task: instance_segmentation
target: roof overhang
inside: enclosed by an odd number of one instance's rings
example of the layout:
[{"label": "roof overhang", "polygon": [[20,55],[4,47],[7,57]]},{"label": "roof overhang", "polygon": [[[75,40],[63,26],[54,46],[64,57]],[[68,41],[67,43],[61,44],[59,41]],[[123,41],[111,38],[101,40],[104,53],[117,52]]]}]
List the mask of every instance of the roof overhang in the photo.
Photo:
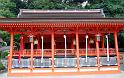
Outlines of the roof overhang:
[{"label": "roof overhang", "polygon": [[59,18],[104,18],[105,16],[105,14],[104,14],[102,9],[89,9],[75,10],[39,10],[25,9],[20,9],[20,13],[18,14],[18,18],[54,18],[52,19]]},{"label": "roof overhang", "polygon": [[[37,26],[41,26],[42,27],[44,23],[46,26],[51,24],[51,27],[55,27],[52,25],[59,24],[64,24],[64,25],[68,24],[72,24],[72,25],[75,24],[75,25],[78,24],[76,25],[80,24],[84,25],[88,24],[86,25],[90,24],[92,25],[94,24],[99,27],[99,26],[106,25],[106,27],[109,27],[110,23],[112,25],[116,25],[117,28],[119,25],[123,27],[124,25],[124,20],[122,17],[121,19],[115,18],[92,18],[78,19],[48,19],[34,18],[1,18],[0,21],[0,27],[4,26],[8,27],[7,26],[13,27],[14,26],[21,26],[19,27],[23,26],[27,26],[25,27],[29,26],[29,27],[37,25]],[[59,27],[60,26],[61,28],[61,25],[57,26]],[[70,25],[67,26],[71,27],[71,25]]]},{"label": "roof overhang", "polygon": [[[115,18],[91,18],[75,19],[49,19],[33,18],[1,18],[0,21],[0,29],[5,31],[17,33],[21,33],[30,34],[31,32],[40,33],[44,30],[54,30],[58,29],[62,30],[67,29],[76,30],[78,28],[80,30],[84,30],[82,31],[80,32],[82,33],[86,33],[87,31],[93,33],[99,32],[104,33],[111,33],[116,31],[117,32],[122,28],[124,28],[124,18],[119,19]],[[50,32],[49,33],[50,35]]]}]

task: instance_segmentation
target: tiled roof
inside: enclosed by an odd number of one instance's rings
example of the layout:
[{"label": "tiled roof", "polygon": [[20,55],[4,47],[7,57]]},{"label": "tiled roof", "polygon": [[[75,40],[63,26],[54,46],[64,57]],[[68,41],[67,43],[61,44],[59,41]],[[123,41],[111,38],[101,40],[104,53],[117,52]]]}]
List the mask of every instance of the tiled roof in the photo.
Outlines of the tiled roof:
[{"label": "tiled roof", "polygon": [[18,18],[54,18],[52,19],[56,18],[54,19],[59,18],[66,18],[64,19],[71,18],[104,18],[105,16],[105,14],[104,14],[102,9],[89,9],[75,10],[39,10],[25,9],[20,9],[20,13],[18,14]]}]

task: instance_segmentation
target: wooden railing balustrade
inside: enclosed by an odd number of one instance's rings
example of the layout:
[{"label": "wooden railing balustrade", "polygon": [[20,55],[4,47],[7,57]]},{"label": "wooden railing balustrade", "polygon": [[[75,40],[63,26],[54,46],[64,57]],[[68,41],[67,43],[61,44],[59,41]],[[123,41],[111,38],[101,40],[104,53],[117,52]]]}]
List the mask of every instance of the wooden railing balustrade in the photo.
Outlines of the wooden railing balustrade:
[{"label": "wooden railing balustrade", "polygon": [[[96,56],[96,49],[92,48],[93,49],[87,49],[87,55],[90,56]],[[86,49],[79,49],[79,56],[85,56],[86,54]]]},{"label": "wooden railing balustrade", "polygon": [[[55,55],[63,55],[64,57],[65,53],[65,49],[56,49],[55,51]],[[75,55],[76,51],[75,49],[66,49],[66,55]]]},{"label": "wooden railing balustrade", "polygon": [[[52,55],[51,49],[44,49],[43,52],[43,56],[49,57],[53,56]],[[34,56],[41,56],[42,54],[42,50],[40,49],[35,49],[33,53]]]},{"label": "wooden railing balustrade", "polygon": [[[107,49],[105,47],[104,49],[100,48],[99,51],[100,51],[100,55],[107,55]],[[115,49],[113,48],[109,48],[109,55],[116,55]]]},{"label": "wooden railing balustrade", "polygon": [[[60,56],[64,56],[65,54],[65,49],[55,49],[55,54],[53,55]],[[76,56],[76,49],[66,49],[66,55],[69,56]],[[96,56],[97,55],[96,50],[95,48],[89,48],[87,51],[88,52],[87,55],[90,56]],[[31,56],[31,50],[29,49],[24,49],[23,52],[20,52],[21,54],[21,56]],[[51,49],[44,49],[44,51],[43,55],[47,57],[51,57],[52,55]],[[33,56],[41,56],[42,54],[42,50],[40,49],[34,49]],[[101,48],[99,49],[100,55],[100,56],[105,55],[107,55],[107,49],[105,48],[106,49]],[[86,55],[86,49],[79,49],[79,56],[85,56]],[[113,48],[109,48],[109,55],[116,55],[115,49]],[[13,56],[18,56],[19,54],[19,51],[14,51],[13,54]]]}]

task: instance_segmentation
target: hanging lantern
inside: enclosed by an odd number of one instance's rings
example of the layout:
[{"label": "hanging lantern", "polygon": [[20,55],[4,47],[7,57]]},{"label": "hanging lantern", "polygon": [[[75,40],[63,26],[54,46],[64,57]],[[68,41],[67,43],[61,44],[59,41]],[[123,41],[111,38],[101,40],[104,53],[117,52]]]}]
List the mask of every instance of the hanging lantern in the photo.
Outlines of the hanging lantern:
[{"label": "hanging lantern", "polygon": [[99,41],[100,41],[100,35],[98,33],[96,36],[96,40]]},{"label": "hanging lantern", "polygon": [[29,38],[29,42],[33,42],[33,35],[30,35]]},{"label": "hanging lantern", "polygon": [[34,45],[37,44],[38,44],[38,40],[36,40],[38,39],[34,40]]},{"label": "hanging lantern", "polygon": [[93,44],[94,42],[94,41],[91,37],[90,39],[90,43]]}]

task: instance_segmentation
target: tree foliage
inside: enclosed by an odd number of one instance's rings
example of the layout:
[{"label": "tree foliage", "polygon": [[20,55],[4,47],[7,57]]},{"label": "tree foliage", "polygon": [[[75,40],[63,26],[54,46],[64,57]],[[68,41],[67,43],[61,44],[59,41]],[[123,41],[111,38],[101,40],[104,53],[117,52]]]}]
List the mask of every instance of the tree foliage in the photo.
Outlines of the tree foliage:
[{"label": "tree foliage", "polygon": [[10,38],[10,36],[8,32],[4,31],[1,31],[0,29],[0,38],[2,38],[5,43],[6,41],[8,45],[9,44]]},{"label": "tree foliage", "polygon": [[121,18],[124,17],[124,0],[88,0],[88,4],[87,5],[85,8],[83,7],[82,6],[83,2],[87,1],[87,0],[0,0],[0,17],[15,17],[15,15],[17,15],[19,11],[19,9],[39,9],[48,10],[55,9],[53,10],[57,9],[103,9],[107,17]]},{"label": "tree foliage", "polygon": [[67,0],[66,1],[66,3],[64,2],[61,1],[63,0],[34,0],[30,2],[28,6],[28,8],[33,9],[39,9],[48,10],[55,9],[53,10],[58,9],[80,9],[81,8],[78,4],[70,2],[68,1],[67,3]]},{"label": "tree foliage", "polygon": [[106,14],[107,17],[122,18],[124,17],[124,0],[91,0],[90,3],[90,5],[86,7],[91,9],[95,9],[98,8],[96,9],[102,8],[103,9],[105,14]]},{"label": "tree foliage", "polygon": [[14,11],[13,8],[15,8],[16,4],[15,6],[15,3],[10,0],[0,0],[0,17],[7,17],[8,18],[15,17]]}]

